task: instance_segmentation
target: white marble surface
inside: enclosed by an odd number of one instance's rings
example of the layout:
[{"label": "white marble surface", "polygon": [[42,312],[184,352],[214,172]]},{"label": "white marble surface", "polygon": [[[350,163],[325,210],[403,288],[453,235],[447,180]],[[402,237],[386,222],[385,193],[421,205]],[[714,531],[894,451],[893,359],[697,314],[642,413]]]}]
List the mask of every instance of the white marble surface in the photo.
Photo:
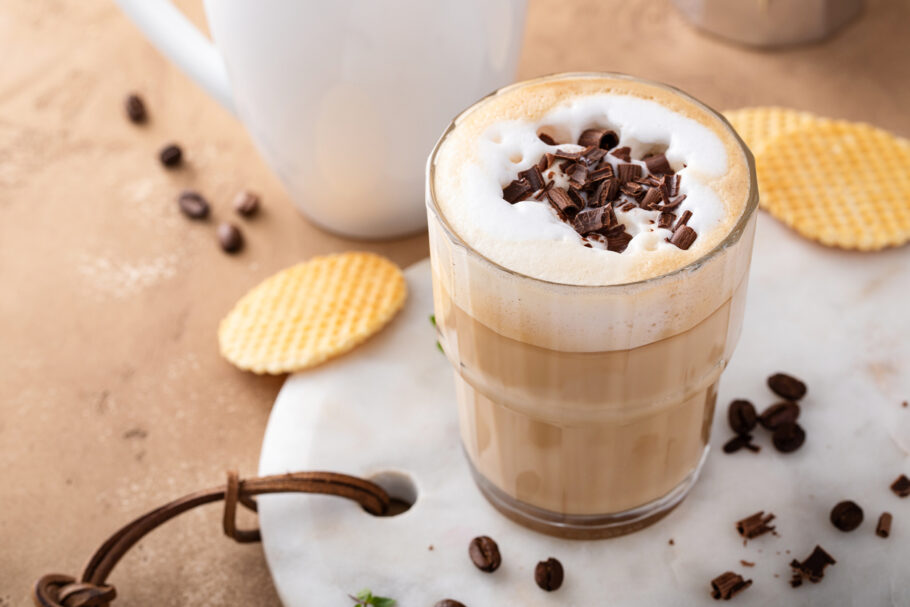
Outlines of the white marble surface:
[{"label": "white marble surface", "polygon": [[[260,520],[265,551],[280,596],[288,607],[351,605],[345,594],[365,588],[398,599],[400,607],[428,607],[443,597],[457,598],[470,607],[498,605],[651,606],[711,605],[708,580],[728,569],[754,579],[754,585],[733,600],[738,606],[779,605],[846,606],[910,605],[910,498],[899,500],[887,487],[900,472],[910,474],[910,410],[899,406],[910,394],[910,247],[866,255],[826,249],[801,239],[764,214],[760,219],[743,334],[737,353],[722,381],[710,455],[703,476],[686,501],[667,518],[637,535],[591,542],[558,540],[533,533],[503,518],[485,502],[473,485],[459,447],[452,378],[446,360],[435,348],[428,263],[420,263],[406,271],[411,293],[404,310],[384,332],[346,357],[288,379],[276,402],[264,440],[259,472],[263,474],[325,469],[367,476],[388,469],[410,474],[418,488],[416,505],[395,518],[372,518],[350,502],[323,496],[274,495],[261,497]],[[766,433],[757,434],[762,453],[722,454],[719,448],[730,435],[725,418],[726,404],[735,397],[750,398],[760,409],[774,401],[764,379],[777,370],[791,371],[809,384],[801,419],[809,437],[801,450],[788,456],[775,452]],[[790,589],[788,561],[806,556],[819,543],[838,560],[821,583]],[[492,575],[476,570],[466,554],[469,540],[480,533],[497,539],[504,565]],[[744,547],[732,523],[760,509],[776,512],[779,535],[757,538]],[[845,498],[855,499],[865,510],[865,522],[853,533],[838,532],[827,520],[832,505]],[[549,556],[559,557],[567,569],[564,587],[549,595],[533,583],[533,565]],[[884,509],[895,515],[890,539],[874,536],[875,520]],[[739,565],[740,558],[757,563],[752,569]]]}]

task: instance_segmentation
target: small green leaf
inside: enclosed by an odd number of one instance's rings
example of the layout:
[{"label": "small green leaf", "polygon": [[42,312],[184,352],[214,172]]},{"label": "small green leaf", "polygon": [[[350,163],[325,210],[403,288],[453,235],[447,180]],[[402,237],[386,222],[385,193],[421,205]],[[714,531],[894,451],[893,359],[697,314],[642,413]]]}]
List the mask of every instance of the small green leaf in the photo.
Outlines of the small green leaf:
[{"label": "small green leaf", "polygon": [[436,326],[436,321],[435,314],[431,314],[429,317],[429,319],[432,325],[435,326]]},{"label": "small green leaf", "polygon": [[363,604],[365,605],[372,604],[373,597],[372,592],[368,589],[363,589],[355,595],[354,599],[355,598]]},{"label": "small green leaf", "polygon": [[437,339],[436,344],[436,345],[439,351],[443,353],[444,353],[444,351],[442,347],[440,342]]},{"label": "small green leaf", "polygon": [[371,604],[375,607],[395,607],[396,603],[394,599],[383,597],[372,597],[372,602]]}]

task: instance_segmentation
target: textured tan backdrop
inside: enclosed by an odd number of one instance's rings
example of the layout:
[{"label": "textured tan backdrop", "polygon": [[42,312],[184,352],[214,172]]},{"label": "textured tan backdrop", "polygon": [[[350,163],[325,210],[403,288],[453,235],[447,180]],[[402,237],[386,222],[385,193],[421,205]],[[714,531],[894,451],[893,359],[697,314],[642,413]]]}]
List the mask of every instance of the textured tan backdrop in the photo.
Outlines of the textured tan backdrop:
[{"label": "textured tan backdrop", "polygon": [[[404,266],[426,255],[425,236],[381,244],[354,244],[319,232],[297,214],[235,121],[158,54],[108,0],[4,0],[0,5],[0,390],[0,605],[27,605],[31,582],[45,571],[77,573],[90,553],[116,527],[153,506],[183,493],[220,482],[227,467],[254,474],[267,414],[283,378],[261,378],[239,372],[218,357],[215,336],[218,320],[244,291],[272,272],[315,254],[358,247],[381,252]],[[531,0],[520,77],[567,70],[616,70],[668,81],[720,108],[776,103],[838,117],[865,120],[910,136],[910,36],[910,5],[900,0],[871,0],[863,18],[827,44],[782,52],[762,53],[733,47],[691,31],[663,1]],[[218,506],[184,515],[140,544],[112,576],[125,605],[278,604],[259,546],[238,546],[220,535]],[[236,258],[219,253],[210,226],[187,222],[175,212],[174,192],[191,183],[215,201],[215,218],[228,216],[226,201],[241,186],[262,192],[266,213],[245,226],[249,247]],[[172,138],[186,145],[190,169],[165,173],[153,160],[159,145]],[[135,88],[145,96],[153,119],[138,129],[122,118],[122,96]],[[198,1],[179,2],[198,25],[205,21]]]}]

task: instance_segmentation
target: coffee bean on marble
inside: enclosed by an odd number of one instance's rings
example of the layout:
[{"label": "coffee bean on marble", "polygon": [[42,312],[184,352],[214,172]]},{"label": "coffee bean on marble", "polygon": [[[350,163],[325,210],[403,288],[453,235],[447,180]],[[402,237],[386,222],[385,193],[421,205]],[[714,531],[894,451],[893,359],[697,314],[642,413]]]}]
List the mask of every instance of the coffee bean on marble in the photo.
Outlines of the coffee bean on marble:
[{"label": "coffee bean on marble", "polygon": [[464,604],[456,600],[450,599],[444,599],[435,603],[434,607],[466,607]]},{"label": "coffee bean on marble", "polygon": [[772,437],[772,441],[776,449],[783,453],[790,453],[800,448],[805,440],[805,432],[801,426],[794,422],[786,422],[781,424],[775,429]]},{"label": "coffee bean on marble", "polygon": [[159,152],[159,159],[162,165],[168,168],[175,168],[181,164],[183,155],[182,150],[179,145],[172,143],[163,147]]},{"label": "coffee bean on marble", "polygon": [[780,425],[784,423],[795,423],[800,413],[800,407],[795,402],[784,401],[770,406],[764,410],[759,418],[759,423],[765,428],[773,431]]},{"label": "coffee bean on marble", "polygon": [[210,210],[210,206],[206,199],[198,192],[193,190],[185,190],[178,196],[178,204],[181,212],[189,218],[198,220],[205,219],[208,215]]},{"label": "coffee bean on marble", "polygon": [[833,525],[841,531],[846,532],[852,531],[858,527],[863,521],[863,512],[860,506],[853,501],[847,500],[835,505],[830,514],[830,519]]},{"label": "coffee bean on marble", "polygon": [[217,229],[218,240],[221,247],[226,253],[236,253],[242,249],[244,241],[241,231],[235,225],[225,222],[219,225]]},{"label": "coffee bean on marble", "polygon": [[736,434],[741,435],[749,433],[757,424],[757,414],[754,406],[749,400],[735,400],[730,403],[728,410],[728,421],[731,428]]},{"label": "coffee bean on marble", "polygon": [[797,401],[806,395],[807,389],[806,384],[796,378],[784,373],[778,373],[769,377],[767,382],[770,389],[776,394],[790,401]]},{"label": "coffee bean on marble", "polygon": [[501,556],[496,542],[487,536],[474,537],[469,546],[469,556],[476,567],[481,570],[487,572],[492,572],[499,568],[501,564]]},{"label": "coffee bean on marble", "polygon": [[125,101],[125,110],[130,121],[136,124],[144,123],[147,119],[147,114],[144,102],[137,94],[129,94]]},{"label": "coffee bean on marble", "polygon": [[541,561],[536,565],[534,575],[536,584],[542,589],[548,591],[553,591],[558,589],[562,585],[564,577],[564,571],[560,561],[550,556],[546,561]]},{"label": "coffee bean on marble", "polygon": [[250,217],[254,215],[258,212],[260,205],[260,197],[254,193],[247,190],[241,190],[235,197],[233,201],[233,207],[237,213],[244,217]]}]

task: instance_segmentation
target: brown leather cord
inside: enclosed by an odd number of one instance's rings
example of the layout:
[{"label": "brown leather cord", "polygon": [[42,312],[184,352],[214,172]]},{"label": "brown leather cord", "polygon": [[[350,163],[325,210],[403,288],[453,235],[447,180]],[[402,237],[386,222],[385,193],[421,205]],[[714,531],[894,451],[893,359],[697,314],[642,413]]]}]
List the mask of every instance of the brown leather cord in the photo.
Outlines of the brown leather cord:
[{"label": "brown leather cord", "polygon": [[88,562],[78,583],[72,576],[56,574],[44,575],[36,584],[33,593],[34,604],[40,607],[106,607],[116,596],[115,587],[105,583],[112,570],[129,549],[153,529],[184,512],[204,504],[225,500],[223,523],[224,533],[236,541],[243,543],[260,541],[259,529],[243,530],[236,528],[237,503],[255,512],[258,506],[252,496],[273,493],[313,493],[339,496],[355,501],[372,515],[384,515],[389,508],[389,497],[383,489],[370,481],[347,475],[329,472],[300,472],[241,480],[235,471],[229,471],[226,486],[195,492],[153,510],[127,524],[105,541]]}]

